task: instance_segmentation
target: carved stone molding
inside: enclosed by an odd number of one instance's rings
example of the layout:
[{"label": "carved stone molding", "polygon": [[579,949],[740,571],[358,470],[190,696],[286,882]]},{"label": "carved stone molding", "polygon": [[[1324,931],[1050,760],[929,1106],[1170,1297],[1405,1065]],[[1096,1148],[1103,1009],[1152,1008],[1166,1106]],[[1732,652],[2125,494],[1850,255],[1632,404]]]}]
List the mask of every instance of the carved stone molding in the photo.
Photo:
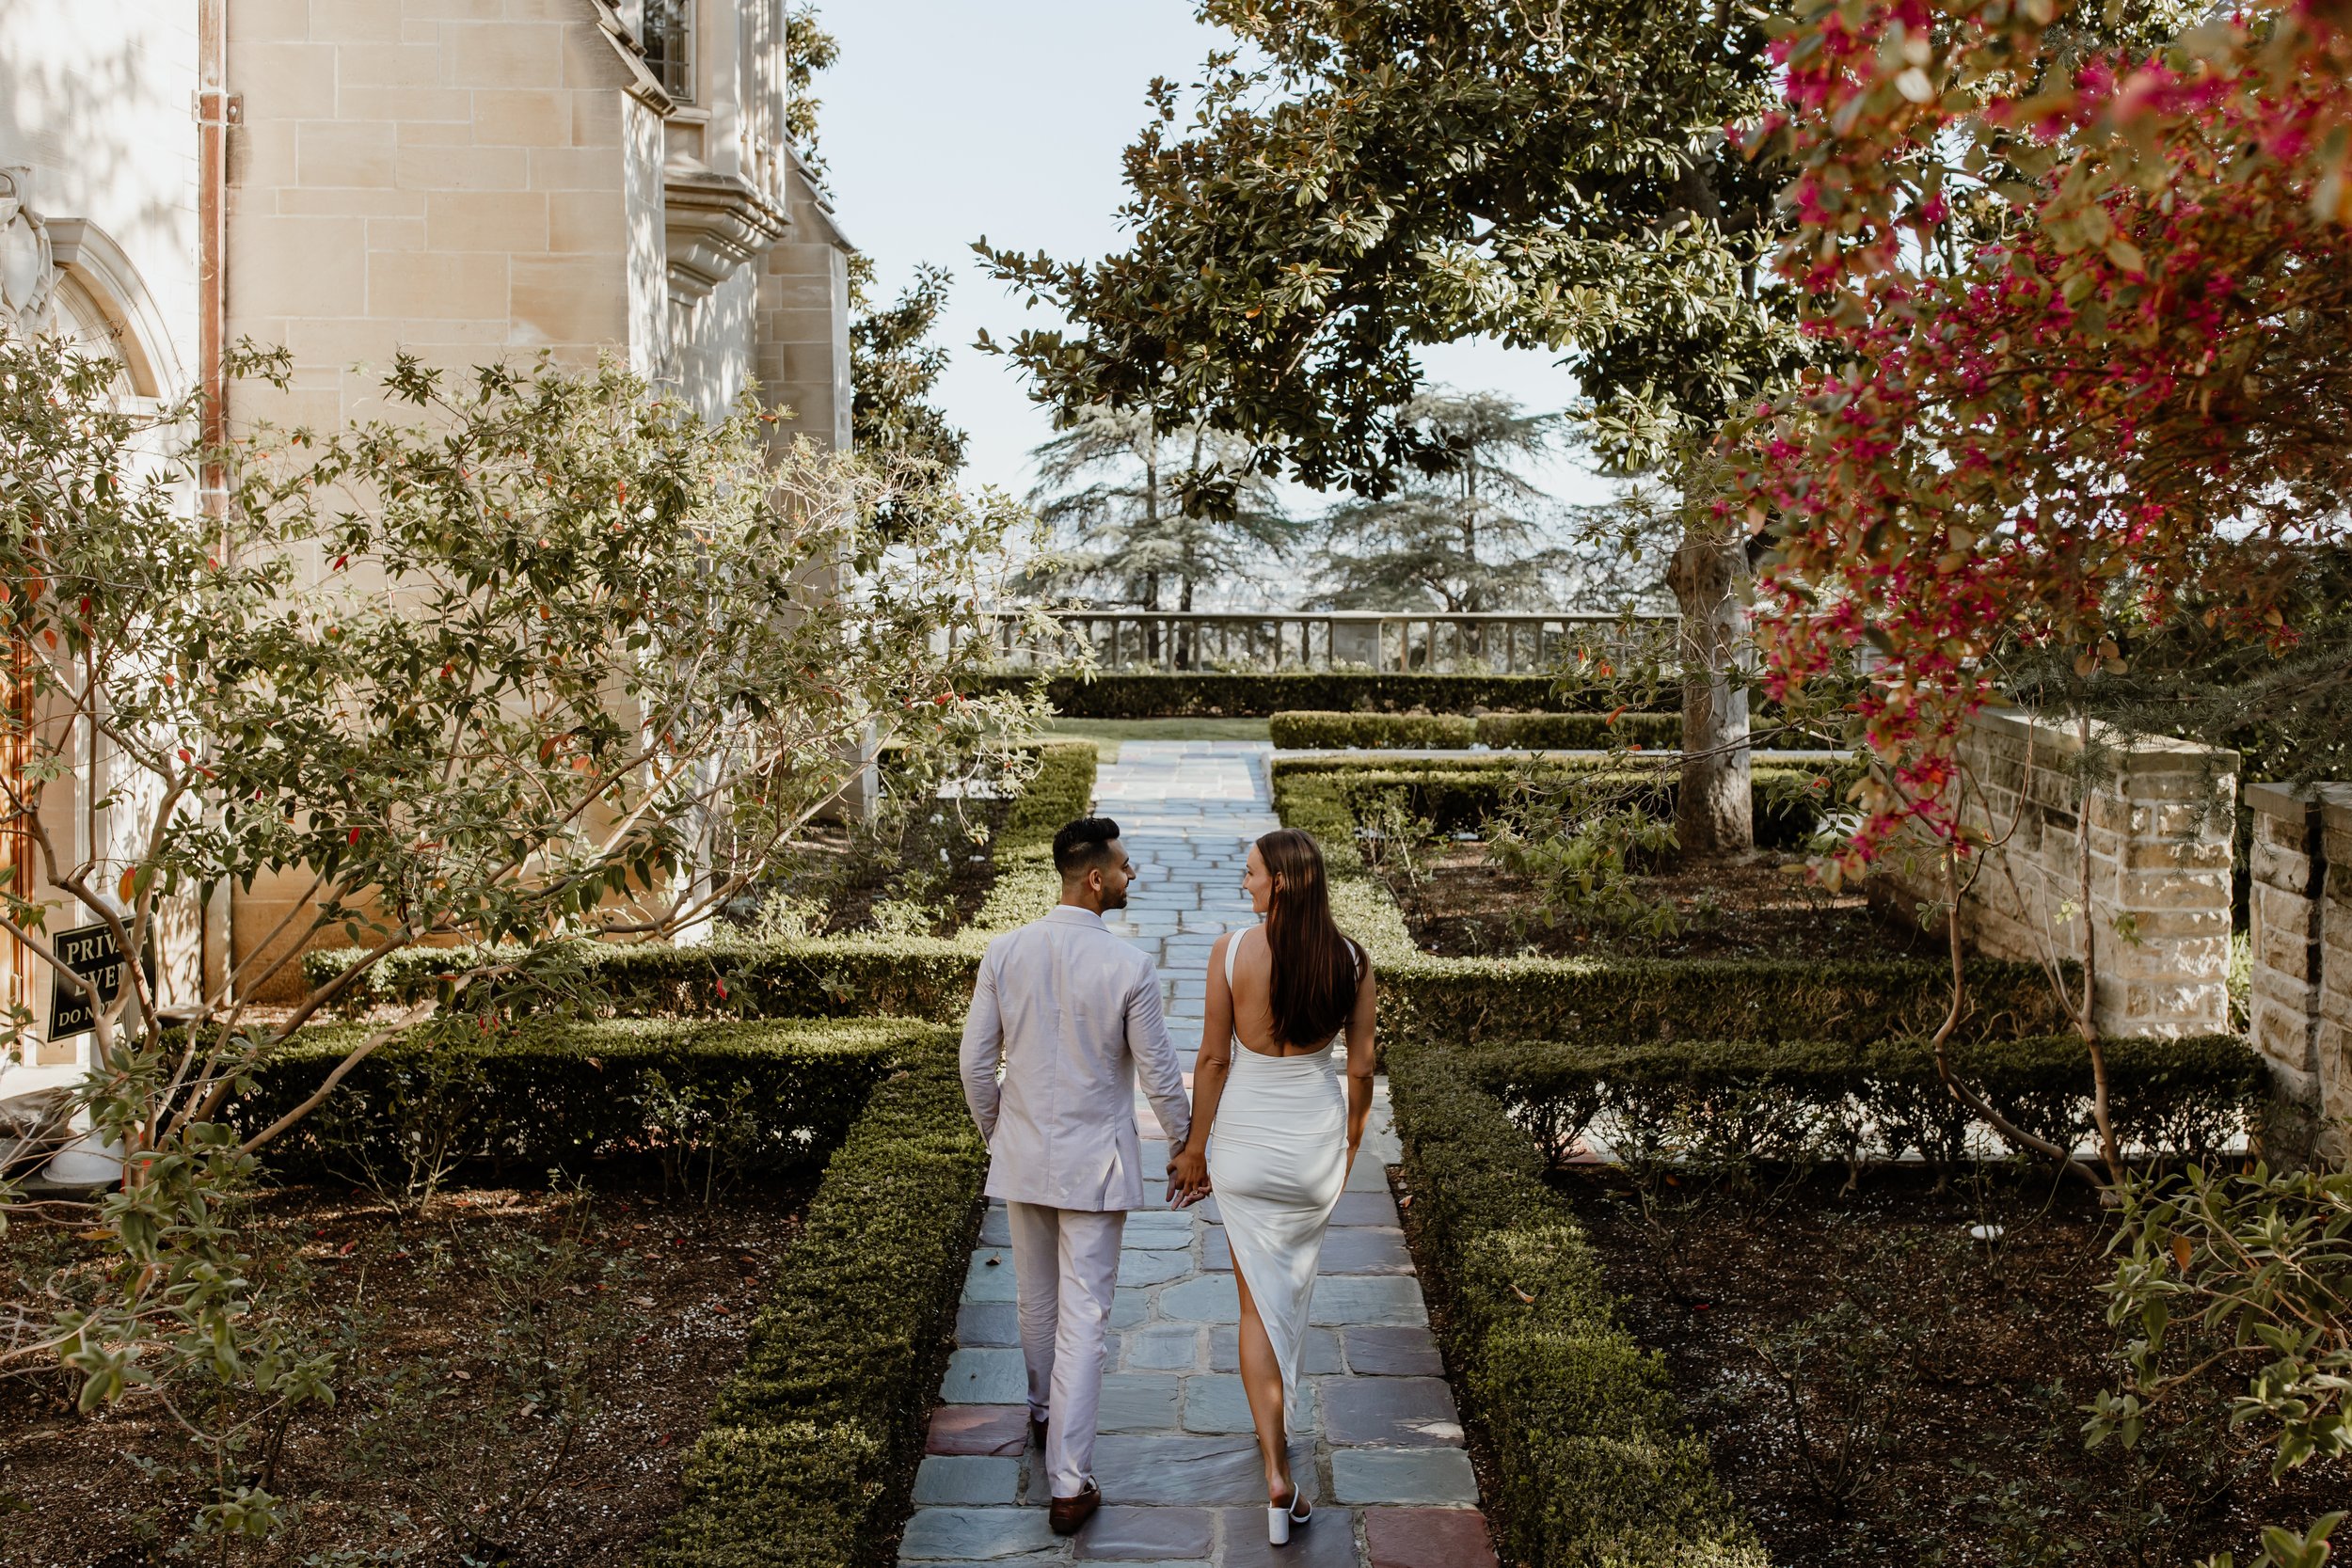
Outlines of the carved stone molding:
[{"label": "carved stone molding", "polygon": [[725,277],[784,238],[791,227],[787,214],[745,181],[674,159],[664,175],[665,238],[669,277],[674,300],[691,301],[707,297]]},{"label": "carved stone molding", "polygon": [[0,329],[37,334],[52,330],[51,303],[59,277],[48,227],[31,207],[31,168],[19,166],[0,168]]}]

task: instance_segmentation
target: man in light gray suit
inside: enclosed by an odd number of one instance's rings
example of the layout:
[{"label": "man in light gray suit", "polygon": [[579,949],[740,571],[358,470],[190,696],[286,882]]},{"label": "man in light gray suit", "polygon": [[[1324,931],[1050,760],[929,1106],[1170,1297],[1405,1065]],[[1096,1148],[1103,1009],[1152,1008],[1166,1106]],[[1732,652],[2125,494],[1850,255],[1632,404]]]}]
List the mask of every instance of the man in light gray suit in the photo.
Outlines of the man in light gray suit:
[{"label": "man in light gray suit", "polygon": [[992,941],[980,965],[961,1045],[961,1075],[968,1104],[992,1153],[986,1192],[1008,1204],[1030,1421],[1041,1428],[1054,1531],[1073,1534],[1100,1503],[1090,1465],[1125,1212],[1143,1205],[1140,1145],[1133,1103],[1137,1076],[1172,1148],[1184,1145],[1190,1113],[1178,1059],[1166,1029],[1155,967],[1147,954],[1106,929],[1102,912],[1124,907],[1135,871],[1111,819],[1088,816],[1056,834],[1053,856],[1061,879],[1061,903],[1041,919]]}]

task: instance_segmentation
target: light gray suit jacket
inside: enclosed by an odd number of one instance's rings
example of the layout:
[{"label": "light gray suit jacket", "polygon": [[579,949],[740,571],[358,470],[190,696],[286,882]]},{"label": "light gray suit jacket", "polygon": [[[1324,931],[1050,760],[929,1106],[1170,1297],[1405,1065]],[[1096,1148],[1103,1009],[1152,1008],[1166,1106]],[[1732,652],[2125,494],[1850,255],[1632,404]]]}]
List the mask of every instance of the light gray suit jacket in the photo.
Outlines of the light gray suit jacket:
[{"label": "light gray suit jacket", "polygon": [[1086,1211],[1135,1209],[1143,1203],[1141,1159],[1134,1100],[1137,1077],[1170,1143],[1181,1143],[1189,1129],[1189,1108],[1176,1054],[1166,1027],[1155,968],[1144,952],[1107,930],[1100,915],[1067,905],[991,942],[981,962],[961,1043],[961,1078],[969,1108],[992,1152],[986,1194],[1004,1200]]}]

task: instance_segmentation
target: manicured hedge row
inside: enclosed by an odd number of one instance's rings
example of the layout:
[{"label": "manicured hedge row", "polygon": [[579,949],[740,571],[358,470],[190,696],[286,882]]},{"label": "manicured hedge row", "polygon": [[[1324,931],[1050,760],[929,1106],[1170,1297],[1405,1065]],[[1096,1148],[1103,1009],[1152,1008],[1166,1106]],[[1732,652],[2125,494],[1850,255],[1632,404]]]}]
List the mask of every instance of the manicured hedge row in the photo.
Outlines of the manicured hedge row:
[{"label": "manicured hedge row", "polygon": [[[1383,1033],[1461,1042],[1539,1037],[1629,1042],[1734,1037],[1771,1042],[1821,1040],[1860,1042],[1931,1033],[1949,1006],[1949,969],[1938,960],[1882,958],[1809,963],[1756,959],[1597,959],[1544,958],[1454,958],[1419,953],[1380,966]],[[1959,1037],[1972,1040],[2054,1033],[2065,1026],[2044,974],[2037,964],[1971,958],[1968,971],[1973,1006]]]},{"label": "manicured hedge row", "polygon": [[1459,1373],[1466,1411],[1497,1462],[1491,1504],[1503,1560],[1535,1568],[1767,1568],[1768,1560],[1710,1469],[1704,1443],[1690,1432],[1658,1354],[1643,1350],[1618,1323],[1597,1258],[1561,1199],[1547,1187],[1534,1144],[1471,1072],[1472,1058],[1427,1040],[1397,1039],[1388,1046],[1390,1082],[1426,1290],[1440,1299],[1448,1361]]},{"label": "manicured hedge row", "polygon": [[[609,1015],[726,1016],[744,1018],[836,1018],[886,1015],[950,1022],[961,1018],[989,937],[1040,917],[1057,901],[1059,886],[1045,847],[998,850],[998,881],[971,925],[952,938],[851,935],[760,943],[723,938],[699,946],[578,944],[599,1011]],[[416,947],[394,951],[354,983],[343,1003],[350,1009],[416,999],[446,982],[464,955],[446,948]],[[333,949],[305,956],[309,983],[321,984],[359,956],[352,949]]]},{"label": "manicured hedge row", "polygon": [[1642,747],[1672,748],[1680,742],[1680,718],[1670,714],[1627,713],[1614,717],[1595,713],[1492,713],[1476,716],[1325,712],[1279,712],[1268,721],[1272,743],[1280,750],[1464,750],[1477,744],[1500,750],[1605,749],[1620,741]]},{"label": "manicured hedge row", "polygon": [[[1595,705],[1593,700],[1546,675],[1459,675],[1323,672],[1249,673],[1101,673],[1090,677],[1055,676],[1045,679],[1045,693],[1056,713],[1068,718],[1101,719],[1194,718],[1259,718],[1292,710],[1471,713],[1480,710],[1571,711]],[[1037,675],[1009,673],[983,678],[984,689],[1026,691],[1037,684]]]},{"label": "manicured hedge row", "polygon": [[1278,750],[1388,749],[1462,750],[1475,744],[1478,720],[1467,715],[1353,713],[1333,711],[1285,711],[1272,715],[1267,723],[1270,740]]},{"label": "manicured hedge row", "polygon": [[646,1568],[831,1568],[885,1563],[903,1522],[931,1399],[946,1363],[956,1308],[980,1214],[986,1150],[964,1108],[950,1035],[940,1030],[931,1050],[911,1053],[905,1070],[879,1085],[831,1162],[760,1316],[754,1323],[744,1366],[719,1398],[709,1425],[688,1453],[684,1468],[685,1502],[645,1559]]},{"label": "manicured hedge row", "polygon": [[1486,714],[1477,721],[1477,742],[1496,749],[1604,749],[1622,741],[1636,747],[1673,749],[1681,745],[1682,721],[1678,714],[1624,712],[1613,717],[1596,713],[1551,714],[1548,713]]},{"label": "manicured hedge row", "polygon": [[998,848],[1050,845],[1053,835],[1066,823],[1089,814],[1097,784],[1098,752],[1091,740],[1046,740],[1035,745],[1041,766],[1013,805],[998,841]]},{"label": "manicured hedge row", "polygon": [[[1530,1042],[1483,1048],[1476,1069],[1554,1163],[1566,1160],[1582,1132],[1597,1123],[1621,1154],[1645,1153],[1692,1160],[1893,1160],[1912,1151],[1939,1164],[1957,1163],[1995,1134],[1978,1126],[1941,1083],[1926,1042],[1910,1037],[1864,1043],[1804,1041],[1680,1042],[1639,1045]],[[2240,1038],[2216,1036],[2178,1039],[2118,1039],[2106,1043],[2111,1111],[2120,1142],[2148,1155],[2208,1160],[2255,1128],[2265,1080],[2259,1059]],[[1953,1069],[2020,1129],[2071,1148],[2091,1136],[2089,1059],[2080,1038],[2068,1035],[1973,1041],[1952,1048]]]},{"label": "manicured hedge row", "polygon": [[[1284,823],[1314,833],[1323,847],[1337,918],[1367,947],[1380,972],[1382,1037],[1454,1041],[1579,1037],[1615,1042],[1678,1039],[1866,1041],[1931,1033],[1948,1006],[1949,970],[1940,959],[1880,958],[1812,963],[1732,959],[1610,960],[1548,958],[1451,958],[1418,951],[1392,899],[1369,877],[1354,834],[1356,791],[1395,786],[1431,792],[1414,796],[1413,810],[1475,822],[1485,815],[1464,809],[1478,790],[1498,788],[1506,769],[1479,769],[1462,783],[1450,771],[1291,769],[1286,763],[1275,768],[1275,802]],[[1978,1039],[2058,1033],[2066,1022],[2038,964],[1975,958],[1968,966],[1973,1009],[1962,1026],[1962,1038]]]},{"label": "manicured hedge row", "polygon": [[[444,1037],[416,1039],[378,1051],[361,1061],[320,1107],[270,1147],[272,1163],[282,1168],[378,1167],[430,1148],[435,1161],[494,1160],[529,1169],[571,1168],[593,1157],[674,1147],[680,1136],[719,1135],[704,1119],[724,1114],[728,1161],[746,1167],[788,1167],[820,1161],[839,1142],[877,1082],[914,1043],[929,1044],[931,1026],[892,1020],[750,1023],[634,1019],[604,1022],[532,1021],[515,1034],[485,1038],[464,1024]],[[365,1034],[358,1026],[310,1030],[254,1073],[254,1088],[230,1109],[236,1125],[260,1129],[308,1097]]]},{"label": "manicured hedge row", "polygon": [[[1321,822],[1336,823],[1343,813],[1352,824],[1381,793],[1395,795],[1412,815],[1429,818],[1438,832],[1478,832],[1508,800],[1521,765],[1507,758],[1489,763],[1473,759],[1410,759],[1429,766],[1332,767],[1319,761],[1279,760],[1271,768],[1277,808],[1293,826],[1310,827],[1292,814],[1304,813]],[[1852,764],[1825,758],[1821,763],[1756,762],[1750,768],[1755,831],[1760,848],[1800,848],[1817,832],[1823,810],[1840,802],[1852,779]],[[1537,764],[1545,771],[1574,778],[1601,800],[1640,805],[1652,816],[1671,819],[1677,783],[1673,773],[1628,773],[1579,766],[1580,758]]]}]

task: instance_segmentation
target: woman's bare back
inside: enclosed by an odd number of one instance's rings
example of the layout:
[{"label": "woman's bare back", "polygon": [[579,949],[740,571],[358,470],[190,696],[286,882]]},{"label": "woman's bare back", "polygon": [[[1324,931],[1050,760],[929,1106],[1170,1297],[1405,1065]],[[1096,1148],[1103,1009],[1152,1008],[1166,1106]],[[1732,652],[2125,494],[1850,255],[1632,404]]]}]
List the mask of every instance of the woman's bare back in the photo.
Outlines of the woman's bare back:
[{"label": "woman's bare back", "polygon": [[[1268,1056],[1310,1054],[1324,1048],[1327,1041],[1314,1046],[1297,1046],[1279,1039],[1271,1007],[1272,972],[1270,945],[1262,927],[1250,927],[1224,937],[1211,954],[1211,971],[1229,973],[1234,1034],[1243,1048]],[[1227,943],[1234,946],[1230,958],[1224,949]]]}]

